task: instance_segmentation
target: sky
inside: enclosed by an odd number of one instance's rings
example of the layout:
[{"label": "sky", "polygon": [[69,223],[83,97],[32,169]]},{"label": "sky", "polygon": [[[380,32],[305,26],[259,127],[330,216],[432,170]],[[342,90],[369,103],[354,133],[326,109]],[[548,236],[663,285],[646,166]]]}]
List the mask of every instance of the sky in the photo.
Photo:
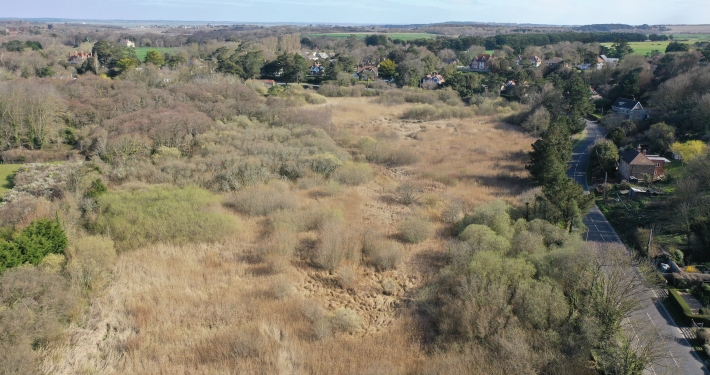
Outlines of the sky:
[{"label": "sky", "polygon": [[307,23],[402,24],[433,23],[451,21],[578,25],[599,23],[650,24],[710,24],[710,0],[72,0],[0,0],[0,17],[25,18],[56,18],[102,20],[163,20],[253,22],[290,22]]}]

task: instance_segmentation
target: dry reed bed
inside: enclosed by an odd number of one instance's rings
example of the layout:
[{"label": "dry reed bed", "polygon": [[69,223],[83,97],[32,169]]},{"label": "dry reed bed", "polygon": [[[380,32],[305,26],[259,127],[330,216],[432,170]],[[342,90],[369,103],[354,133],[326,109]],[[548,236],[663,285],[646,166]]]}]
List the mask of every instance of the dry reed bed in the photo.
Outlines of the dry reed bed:
[{"label": "dry reed bed", "polygon": [[[366,136],[379,137],[395,147],[411,148],[419,157],[417,163],[396,167],[373,165],[375,177],[367,184],[351,187],[328,184],[316,179],[288,187],[274,185],[274,190],[285,189],[294,202],[274,205],[274,212],[253,210],[252,217],[242,213],[244,235],[213,245],[154,245],[122,254],[114,270],[115,277],[108,289],[94,300],[85,321],[70,328],[67,343],[46,357],[45,373],[153,374],[158,373],[213,374],[235,373],[332,374],[393,374],[420,373],[428,368],[447,368],[455,373],[485,373],[486,369],[455,354],[427,356],[422,347],[424,341],[406,303],[442,266],[451,222],[473,206],[496,199],[515,201],[525,177],[524,156],[534,139],[492,118],[482,117],[425,122],[405,121],[398,119],[410,104],[389,107],[372,103],[368,98],[329,98],[327,105],[333,112],[335,138],[349,146],[358,160],[357,140]],[[402,244],[401,259],[394,269],[383,270],[348,258],[331,270],[316,267],[309,256],[324,234],[317,227],[299,229],[274,227],[273,220],[294,215],[296,221],[320,210],[339,213],[344,227],[360,236],[373,232],[386,241],[402,241],[399,224],[409,218],[432,223],[433,237]],[[298,242],[294,249],[275,249],[293,258],[285,264],[274,264],[262,251],[272,241],[285,240]],[[237,198],[226,198],[240,207]],[[404,195],[413,200],[403,205]]]}]

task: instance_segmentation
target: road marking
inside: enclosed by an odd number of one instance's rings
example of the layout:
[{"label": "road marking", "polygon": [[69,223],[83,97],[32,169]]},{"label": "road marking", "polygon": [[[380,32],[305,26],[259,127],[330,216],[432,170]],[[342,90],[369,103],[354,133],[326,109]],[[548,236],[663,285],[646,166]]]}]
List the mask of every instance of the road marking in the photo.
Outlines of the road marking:
[{"label": "road marking", "polygon": [[678,368],[679,367],[680,367],[678,363],[674,357],[671,351],[669,351],[669,353],[671,356],[671,357]]},{"label": "road marking", "polygon": [[[647,311],[646,314],[653,325],[655,325],[655,323],[650,316],[650,315]],[[660,336],[660,333],[659,334]]]}]

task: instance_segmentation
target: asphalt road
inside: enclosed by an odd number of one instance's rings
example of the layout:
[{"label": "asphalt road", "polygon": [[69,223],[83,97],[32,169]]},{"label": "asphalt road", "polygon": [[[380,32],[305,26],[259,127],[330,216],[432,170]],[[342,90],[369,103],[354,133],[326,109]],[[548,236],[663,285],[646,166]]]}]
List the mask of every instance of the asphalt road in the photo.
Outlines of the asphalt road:
[{"label": "asphalt road", "polygon": [[[647,297],[645,305],[630,316],[627,322],[634,332],[640,332],[647,328],[652,327],[658,337],[658,348],[662,348],[662,352],[668,351],[667,355],[660,356],[657,362],[643,373],[648,374],[659,375],[663,374],[710,375],[709,371],[703,362],[692,349],[681,330],[673,321],[661,302],[659,291],[648,289],[643,292]],[[586,172],[589,161],[589,148],[597,138],[605,136],[603,130],[594,123],[587,120],[587,138],[577,146],[573,152],[572,160],[569,164],[567,175],[584,187],[585,192],[589,191],[586,176]],[[620,239],[612,227],[598,208],[596,205],[583,220],[588,229],[586,236],[588,241],[621,243]]]}]

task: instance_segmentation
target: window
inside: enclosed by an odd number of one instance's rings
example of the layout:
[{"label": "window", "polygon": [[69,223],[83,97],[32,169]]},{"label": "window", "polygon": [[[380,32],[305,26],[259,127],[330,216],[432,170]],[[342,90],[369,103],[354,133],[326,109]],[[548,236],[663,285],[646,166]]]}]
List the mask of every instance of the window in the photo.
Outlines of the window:
[{"label": "window", "polygon": [[660,167],[660,163],[656,163],[656,167]]}]

